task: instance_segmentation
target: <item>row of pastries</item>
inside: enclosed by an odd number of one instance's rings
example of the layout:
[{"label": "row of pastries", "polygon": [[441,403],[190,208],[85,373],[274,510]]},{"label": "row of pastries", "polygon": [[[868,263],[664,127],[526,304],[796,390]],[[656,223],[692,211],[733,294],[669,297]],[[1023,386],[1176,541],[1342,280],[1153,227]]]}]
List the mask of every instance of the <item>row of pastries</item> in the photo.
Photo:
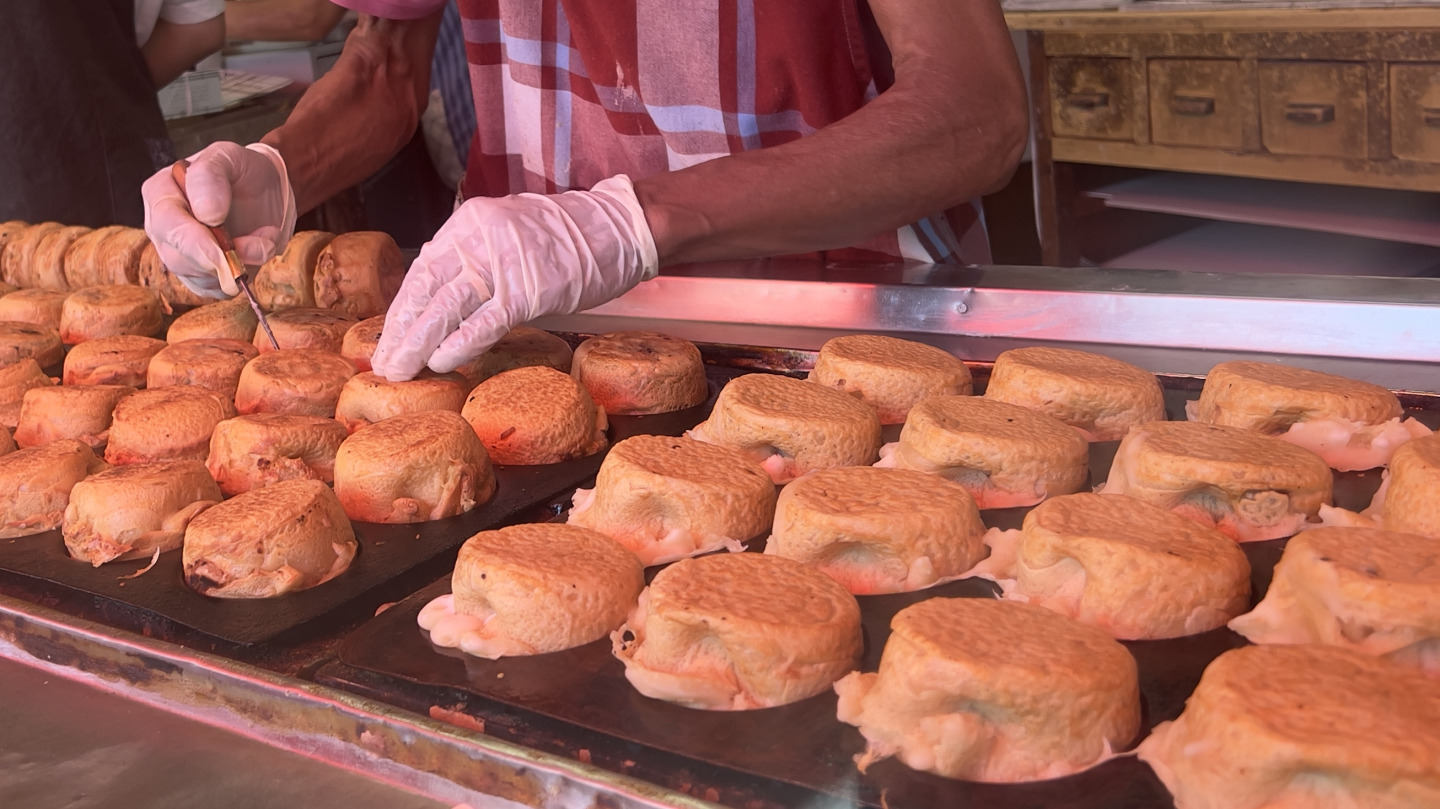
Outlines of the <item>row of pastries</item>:
[{"label": "row of pastries", "polygon": [[[699,709],[743,710],[783,705],[833,688],[840,695],[836,720],[856,726],[868,745],[860,769],[886,757],[948,777],[1004,783],[1058,777],[1097,765],[1137,743],[1141,712],[1136,662],[1121,641],[1182,637],[1229,626],[1260,645],[1227,652],[1210,665],[1181,718],[1158,726],[1135,747],[1175,795],[1178,806],[1431,806],[1440,794],[1440,623],[1440,487],[1440,438],[1405,420],[1393,393],[1351,380],[1252,362],[1219,365],[1189,421],[1168,422],[1155,376],[1108,358],[1057,349],[1027,349],[1001,356],[985,396],[974,396],[963,363],[938,357],[915,374],[894,373],[890,360],[935,350],[869,336],[839,347],[873,357],[826,377],[828,343],[809,380],[746,374],[726,384],[709,418],[684,437],[637,436],[611,447],[593,489],[577,490],[568,522],[485,531],[465,543],[448,593],[425,606],[418,619],[432,642],[484,657],[553,652],[605,638],[640,693]],[[1415,509],[1368,527],[1320,525],[1321,506],[1330,507],[1334,467],[1353,464],[1354,452],[1321,456],[1304,432],[1316,423],[1386,465],[1390,490],[1430,489]],[[864,596],[920,589],[972,575],[998,582],[998,599],[929,598],[896,614],[877,672],[858,671]],[[1297,535],[1288,544],[1267,597],[1252,608],[1250,564],[1239,543]],[[1121,440],[1107,481],[1088,481],[1089,441]],[[986,530],[986,509],[1034,504],[1016,531]],[[903,426],[899,442],[882,453],[880,422],[886,409]],[[521,534],[567,561],[512,552]],[[1330,722],[1347,722],[1345,738],[1319,731]],[[566,604],[577,588],[586,620]],[[664,564],[647,588],[638,572]],[[738,553],[763,538],[764,553]]]},{"label": "row of pastries", "polygon": [[[1261,645],[1226,653],[1210,666],[1181,718],[1156,728],[1138,747],[1181,806],[1370,805],[1432,806],[1440,802],[1436,665],[1440,443],[1376,386],[1262,363],[1224,363],[1213,371],[1188,421],[1168,422],[1156,377],[1112,358],[1049,348],[1005,352],[980,397],[963,362],[933,347],[859,334],[827,343],[808,381],[756,373],[731,380],[707,419],[684,437],[637,436],[609,448],[594,489],[577,491],[568,522],[483,531],[461,548],[450,594],[425,607],[419,620],[433,642],[486,657],[554,652],[606,637],[640,693],[697,708],[740,710],[782,705],[835,688],[839,721],[856,726],[868,745],[859,767],[887,757],[940,775],[984,781],[1023,781],[1075,773],[1132,745],[1141,727],[1136,662],[1118,640],[1176,637],[1229,625]],[[262,597],[319,585],[341,574],[359,549],[350,520],[413,522],[463,513],[494,493],[493,463],[554,463],[604,450],[607,413],[645,414],[696,406],[708,395],[698,350],[665,335],[625,333],[594,339],[575,353],[544,332],[524,331],[459,373],[393,384],[366,371],[383,320],[364,305],[323,307],[315,269],[332,240],[297,238],[285,269],[273,271],[279,352],[257,342],[253,315],[240,301],[209,304],[177,318],[166,335],[108,332],[117,321],[149,329],[149,306],[106,294],[80,297],[83,328],[64,329],[65,304],[1,331],[0,405],[13,398],[18,450],[0,458],[0,478],[16,482],[3,529],[19,536],[59,526],[72,552],[136,556],[183,544],[187,584],[206,595]],[[929,598],[897,614],[877,672],[859,672],[861,595],[917,590],[971,575],[997,581],[999,600]],[[1361,515],[1333,510],[1331,469],[1388,467],[1384,493]],[[1237,544],[1296,534],[1265,600],[1250,611],[1249,565]],[[384,300],[384,283],[370,283],[384,250],[359,249],[353,300]],[[1089,442],[1119,440],[1120,449],[1099,494],[1089,493]],[[985,510],[1035,505],[1018,532],[986,530]],[[1341,719],[1365,741],[1366,757],[1319,730]],[[42,373],[72,343],[58,388]],[[881,445],[885,423],[903,425],[897,443]],[[708,553],[740,550],[764,536],[765,553]],[[647,588],[643,568],[667,563]]]}]

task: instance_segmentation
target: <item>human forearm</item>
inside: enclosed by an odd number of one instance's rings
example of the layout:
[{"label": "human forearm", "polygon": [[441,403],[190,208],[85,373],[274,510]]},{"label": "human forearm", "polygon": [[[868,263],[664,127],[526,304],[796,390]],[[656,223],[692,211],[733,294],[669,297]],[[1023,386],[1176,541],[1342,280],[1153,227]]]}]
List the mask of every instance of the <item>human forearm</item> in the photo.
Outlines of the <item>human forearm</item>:
[{"label": "human forearm", "polygon": [[225,31],[225,19],[223,15],[202,22],[191,24],[176,24],[160,18],[142,49],[142,53],[156,87],[164,87],[203,58],[219,50],[224,43]]},{"label": "human forearm", "polygon": [[344,9],[327,0],[229,0],[225,3],[227,23],[226,37],[231,41],[275,40],[285,41],[316,41],[324,38],[335,26],[344,14]]},{"label": "human forearm", "polygon": [[412,137],[428,96],[430,62],[440,18],[438,13],[410,23],[363,16],[348,38],[337,65],[308,89],[285,123],[261,139],[282,153],[301,213],[369,176],[384,165]]},{"label": "human forearm", "polygon": [[896,83],[877,99],[846,118],[809,136],[782,146],[738,154],[644,179],[635,185],[664,263],[751,257],[841,247],[993,191],[1007,180],[1023,151],[1027,126],[1023,80],[997,5],[987,0],[887,0],[871,3],[893,52]]}]

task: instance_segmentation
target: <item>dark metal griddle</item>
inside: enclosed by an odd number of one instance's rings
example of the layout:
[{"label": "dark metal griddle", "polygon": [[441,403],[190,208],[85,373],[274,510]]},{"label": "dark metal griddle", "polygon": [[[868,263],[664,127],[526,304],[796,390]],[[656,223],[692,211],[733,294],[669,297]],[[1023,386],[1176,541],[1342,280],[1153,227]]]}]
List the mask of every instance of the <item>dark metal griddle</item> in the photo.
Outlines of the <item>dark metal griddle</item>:
[{"label": "dark metal griddle", "polygon": [[[447,576],[363,625],[338,647],[338,661],[319,670],[317,680],[416,711],[446,704],[501,727],[529,746],[573,752],[583,746],[627,751],[626,769],[668,786],[726,798],[728,803],[859,805],[877,807],[1005,807],[1009,809],[1170,809],[1172,799],[1147,766],[1132,757],[1118,758],[1086,772],[1057,780],[1019,785],[992,785],[952,780],[910,770],[893,759],[875,764],[861,777],[852,760],[865,746],[857,729],[836,721],[836,696],[828,692],[791,705],[747,712],[710,712],[689,709],[641,696],[625,681],[623,665],[611,655],[608,639],[556,654],[488,661],[432,645],[415,620],[427,601],[450,590]],[[1185,638],[1124,643],[1137,660],[1143,704],[1143,732],[1178,715],[1206,665],[1224,651],[1247,643],[1240,635],[1223,629]],[[866,644],[861,670],[875,671],[895,612],[930,597],[992,597],[996,589],[988,582],[971,578],[916,593],[859,597]],[[1348,508],[1364,508],[1380,481],[1379,472],[1336,474],[1335,504]],[[1242,544],[1251,564],[1254,602],[1263,595],[1285,540]],[[1183,418],[1184,402],[1196,396],[1196,379],[1164,378],[1170,419]],[[1091,445],[1091,484],[1104,481],[1119,442]],[[1027,508],[982,511],[987,527],[1018,528]],[[1439,413],[1421,413],[1432,425]],[[763,540],[749,550],[763,550]]]},{"label": "dark metal griddle", "polygon": [[[533,508],[593,478],[604,454],[541,467],[496,466],[497,486],[495,497],[470,512],[442,520],[400,525],[353,522],[361,548],[350,568],[334,580],[308,590],[268,599],[225,599],[202,596],[183,583],[180,549],[162,554],[154,568],[134,579],[124,578],[147,565],[150,560],[108,563],[97,568],[68,556],[58,529],[21,538],[0,540],[0,571],[65,591],[93,596],[109,618],[122,625],[167,638],[175,625],[233,644],[247,646],[319,631],[351,618],[367,596],[381,590],[409,592],[451,569],[458,547],[474,533],[533,517]],[[728,372],[715,368],[710,401],[699,407],[660,416],[612,416],[609,433],[612,442],[640,432],[678,435],[703,418]]]}]

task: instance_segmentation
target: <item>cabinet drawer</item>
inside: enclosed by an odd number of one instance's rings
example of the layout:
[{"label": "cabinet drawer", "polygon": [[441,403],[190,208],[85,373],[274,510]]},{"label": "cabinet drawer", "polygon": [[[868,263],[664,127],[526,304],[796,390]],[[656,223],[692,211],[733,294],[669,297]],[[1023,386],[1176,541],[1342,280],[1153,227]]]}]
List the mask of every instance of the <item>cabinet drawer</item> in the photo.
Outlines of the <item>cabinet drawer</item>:
[{"label": "cabinet drawer", "polygon": [[1117,140],[1133,140],[1132,103],[1129,72],[1131,63],[1128,59],[1059,57],[1051,59],[1049,72],[1052,130],[1055,136]]},{"label": "cabinet drawer", "polygon": [[1440,162],[1440,62],[1430,64],[1390,65],[1391,130],[1392,152],[1398,158],[1430,162]]},{"label": "cabinet drawer", "polygon": [[1152,141],[1158,144],[1190,146],[1237,150],[1242,148],[1246,123],[1244,109],[1245,92],[1242,66],[1238,60],[1197,59],[1154,59],[1148,63],[1149,102]]},{"label": "cabinet drawer", "polygon": [[1259,65],[1259,95],[1262,141],[1268,152],[1279,154],[1366,158],[1368,154],[1367,125],[1366,70],[1362,64],[1333,62],[1264,62]]}]

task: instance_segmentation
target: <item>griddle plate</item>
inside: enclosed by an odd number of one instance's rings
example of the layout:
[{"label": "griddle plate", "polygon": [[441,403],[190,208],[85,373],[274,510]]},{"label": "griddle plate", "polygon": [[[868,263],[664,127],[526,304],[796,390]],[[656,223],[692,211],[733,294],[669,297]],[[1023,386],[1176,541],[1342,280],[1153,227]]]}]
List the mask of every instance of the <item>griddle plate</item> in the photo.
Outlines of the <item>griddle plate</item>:
[{"label": "griddle plate", "polygon": [[[1174,804],[1149,767],[1131,757],[1118,758],[1084,773],[1050,781],[1015,785],[977,784],[912,771],[894,759],[878,762],[861,777],[852,759],[865,748],[859,730],[836,721],[836,696],[829,692],[784,707],[735,713],[692,710],[641,696],[625,681],[623,665],[611,655],[608,639],[556,654],[486,661],[432,645],[415,620],[428,600],[450,591],[447,576],[362,626],[339,646],[339,663],[322,670],[320,680],[403,705],[445,704],[458,691],[478,698],[465,709],[484,718],[487,711],[532,713],[596,733],[622,747],[628,743],[714,766],[729,776],[724,782],[694,786],[770,794],[794,794],[785,784],[812,790],[820,806],[824,795],[867,806],[910,807],[1004,807],[1012,809],[1164,809]],[[1137,660],[1146,729],[1177,716],[1208,663],[1224,651],[1247,643],[1240,635],[1221,629],[1188,638],[1124,643]],[[971,578],[916,593],[860,597],[866,647],[862,670],[876,671],[892,616],[904,607],[930,597],[991,597],[996,591],[991,583]],[[1357,509],[1367,505],[1380,480],[1379,472],[1336,474],[1335,501],[1342,507]],[[1253,601],[1262,597],[1285,540],[1242,544],[1251,563]],[[1119,443],[1091,445],[1091,485],[1103,482]],[[982,511],[987,527],[1018,528],[1028,508]],[[1183,418],[1183,404],[1194,392],[1171,390],[1166,392],[1171,418]]]},{"label": "griddle plate", "polygon": [[[418,586],[452,565],[458,547],[473,534],[521,519],[531,509],[595,477],[604,454],[553,465],[496,467],[497,491],[492,500],[461,516],[408,525],[353,522],[361,548],[350,568],[334,580],[307,590],[271,599],[226,599],[201,596],[183,583],[181,550],[163,553],[154,568],[135,579],[122,578],[144,567],[150,560],[108,563],[97,568],[69,557],[58,530],[20,538],[0,540],[0,571],[49,583],[64,590],[92,595],[109,607],[107,616],[126,616],[120,623],[149,630],[157,617],[236,645],[263,643],[340,614],[386,584],[413,571],[424,576],[411,585]],[[704,418],[719,388],[733,373],[725,369],[711,369],[711,398],[702,406],[655,416],[611,416],[609,436],[612,442],[640,433],[678,435]]]}]

